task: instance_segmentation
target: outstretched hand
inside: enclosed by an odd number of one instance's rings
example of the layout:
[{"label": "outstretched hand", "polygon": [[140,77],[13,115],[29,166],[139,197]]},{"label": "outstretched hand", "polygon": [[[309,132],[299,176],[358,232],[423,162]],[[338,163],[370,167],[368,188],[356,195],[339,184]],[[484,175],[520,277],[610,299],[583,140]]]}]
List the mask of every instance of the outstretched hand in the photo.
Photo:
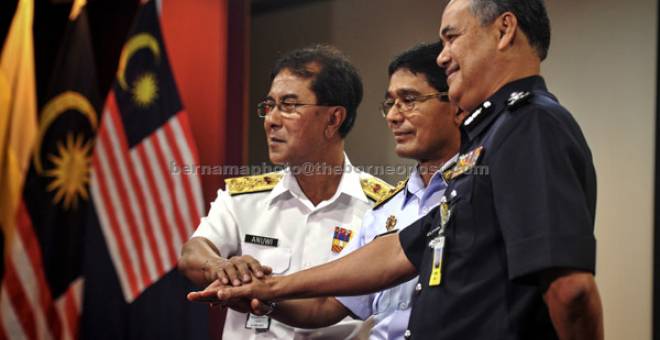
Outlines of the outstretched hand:
[{"label": "outstretched hand", "polygon": [[[216,299],[220,302],[228,302],[237,299],[255,299],[263,301],[275,301],[276,299],[275,293],[272,287],[277,278],[271,276],[267,276],[262,279],[257,278],[253,278],[250,283],[244,284],[240,286],[232,286],[224,285],[220,287],[215,287],[213,289],[216,293]],[[203,296],[208,296],[211,292],[205,292]]]},{"label": "outstretched hand", "polygon": [[194,291],[187,294],[187,299],[192,302],[204,302],[214,304],[219,304],[222,302],[217,298],[217,294],[220,288],[226,286],[219,280],[215,280],[210,284],[202,290],[198,291]]},{"label": "outstretched hand", "polygon": [[[191,292],[187,295],[187,299],[192,302],[198,302],[209,303],[213,306],[220,305],[220,306],[230,308],[240,312],[246,313],[252,311],[250,299],[230,299],[222,301],[217,298],[217,294],[219,289],[226,286],[218,280],[213,282],[203,290],[199,291]],[[255,310],[261,313],[260,316],[267,311],[268,306],[260,304],[256,304]]]}]

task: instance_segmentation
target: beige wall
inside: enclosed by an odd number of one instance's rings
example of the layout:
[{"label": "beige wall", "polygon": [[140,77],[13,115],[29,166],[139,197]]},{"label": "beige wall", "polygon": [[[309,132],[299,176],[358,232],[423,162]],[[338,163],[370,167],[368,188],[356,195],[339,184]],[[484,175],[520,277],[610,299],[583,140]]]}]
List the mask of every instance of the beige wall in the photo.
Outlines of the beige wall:
[{"label": "beige wall", "polygon": [[[574,115],[582,127],[593,152],[599,183],[596,229],[598,244],[597,277],[605,309],[606,334],[608,339],[651,339],[652,278],[652,222],[656,69],[657,2],[652,0],[625,2],[613,0],[581,0],[577,1],[547,1],[553,32],[550,54],[543,66],[543,73],[551,90]],[[255,101],[266,93],[268,72],[278,51],[282,51],[316,42],[330,42],[349,54],[363,76],[366,91],[355,128],[347,141],[347,148],[354,164],[402,164],[393,152],[393,143],[384,122],[376,109],[387,85],[386,67],[391,57],[418,42],[438,40],[436,34],[444,2],[435,0],[396,1],[391,0],[337,0],[316,2],[285,11],[280,11],[254,17],[252,27],[252,71],[251,102]],[[267,160],[262,129],[258,120],[253,120],[250,160],[255,163]],[[396,175],[389,180],[399,180]]]},{"label": "beige wall", "polygon": [[598,192],[596,234],[598,240],[597,277],[604,303],[606,330],[609,339],[651,339],[652,304],[653,197],[657,31],[657,1],[643,0],[625,2],[614,0],[583,0],[579,1],[548,1],[554,35],[550,55],[543,67],[549,86],[580,123],[592,150],[598,177]]}]

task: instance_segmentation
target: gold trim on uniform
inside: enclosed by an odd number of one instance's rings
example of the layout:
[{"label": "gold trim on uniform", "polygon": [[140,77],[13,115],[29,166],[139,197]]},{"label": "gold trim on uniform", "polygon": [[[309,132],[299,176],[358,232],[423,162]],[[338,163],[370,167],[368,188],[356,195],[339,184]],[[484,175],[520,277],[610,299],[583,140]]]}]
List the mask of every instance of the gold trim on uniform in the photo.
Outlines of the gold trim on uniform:
[{"label": "gold trim on uniform", "polygon": [[283,177],[282,173],[272,172],[274,173],[269,173],[260,175],[248,176],[225,179],[226,187],[226,191],[231,195],[269,191],[273,189]]},{"label": "gold trim on uniform", "polygon": [[360,183],[363,191],[368,198],[376,202],[377,202],[388,196],[388,194],[395,188],[388,183],[374,177],[370,177],[368,178],[361,178]]},{"label": "gold trim on uniform", "polygon": [[408,179],[401,181],[397,184],[397,186],[392,189],[385,195],[379,200],[375,203],[372,209],[375,209],[388,201],[398,193],[405,188],[405,187],[407,183]]}]

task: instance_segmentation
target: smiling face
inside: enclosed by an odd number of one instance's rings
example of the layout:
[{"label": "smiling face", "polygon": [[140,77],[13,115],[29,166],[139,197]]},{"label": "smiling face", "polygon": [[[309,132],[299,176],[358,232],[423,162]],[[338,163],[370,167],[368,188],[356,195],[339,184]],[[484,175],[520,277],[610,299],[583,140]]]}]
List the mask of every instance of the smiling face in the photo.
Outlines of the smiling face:
[{"label": "smiling face", "polygon": [[[323,152],[325,143],[324,137],[325,121],[322,112],[325,108],[313,105],[297,106],[295,113],[283,116],[277,107],[265,117],[264,124],[271,163],[278,164],[300,165],[306,162],[312,162],[319,159],[319,154]],[[311,104],[315,104],[318,100],[310,88],[313,79],[305,79],[297,76],[285,69],[275,76],[272,82],[270,90],[266,99],[280,103],[284,101]]]},{"label": "smiling face", "polygon": [[[457,109],[454,105],[435,97],[423,102],[417,102],[414,109],[410,112],[403,114],[399,112],[395,105],[386,115],[388,126],[393,133],[396,145],[395,150],[398,156],[413,159],[422,162],[439,160],[446,156],[448,150],[457,149],[460,141],[459,132],[460,118],[456,115]],[[415,74],[406,69],[399,69],[391,75],[386,98],[401,98],[407,95],[423,95],[440,92],[429,84],[425,75],[420,73]]]},{"label": "smiling face", "polygon": [[450,98],[466,111],[471,111],[479,105],[493,93],[492,85],[498,71],[496,55],[499,33],[492,25],[481,26],[477,17],[473,15],[470,9],[470,0],[454,0],[448,4],[443,15],[439,35],[445,46],[438,57],[437,63],[446,71]]}]

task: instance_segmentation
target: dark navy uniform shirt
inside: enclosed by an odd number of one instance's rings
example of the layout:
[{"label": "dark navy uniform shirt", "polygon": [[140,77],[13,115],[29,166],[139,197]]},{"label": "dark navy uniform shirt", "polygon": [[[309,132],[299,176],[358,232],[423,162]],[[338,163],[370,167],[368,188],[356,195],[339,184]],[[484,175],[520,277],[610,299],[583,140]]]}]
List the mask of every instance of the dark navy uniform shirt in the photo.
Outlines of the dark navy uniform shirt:
[{"label": "dark navy uniform shirt", "polygon": [[591,153],[576,121],[546,89],[544,80],[538,75],[509,83],[486,101],[466,119],[462,127],[461,154],[474,156],[474,150],[482,147],[474,166],[451,180],[445,193],[451,213],[444,232],[445,238],[440,285],[429,286],[434,251],[429,245],[440,222],[440,209],[436,209],[400,233],[400,240],[406,254],[419,273],[421,285],[417,287],[407,336],[414,339],[531,339],[536,340],[557,338],[546,306],[542,298],[543,286],[540,274],[546,269],[563,268],[594,272],[596,243],[593,232],[595,212],[596,182]]}]

